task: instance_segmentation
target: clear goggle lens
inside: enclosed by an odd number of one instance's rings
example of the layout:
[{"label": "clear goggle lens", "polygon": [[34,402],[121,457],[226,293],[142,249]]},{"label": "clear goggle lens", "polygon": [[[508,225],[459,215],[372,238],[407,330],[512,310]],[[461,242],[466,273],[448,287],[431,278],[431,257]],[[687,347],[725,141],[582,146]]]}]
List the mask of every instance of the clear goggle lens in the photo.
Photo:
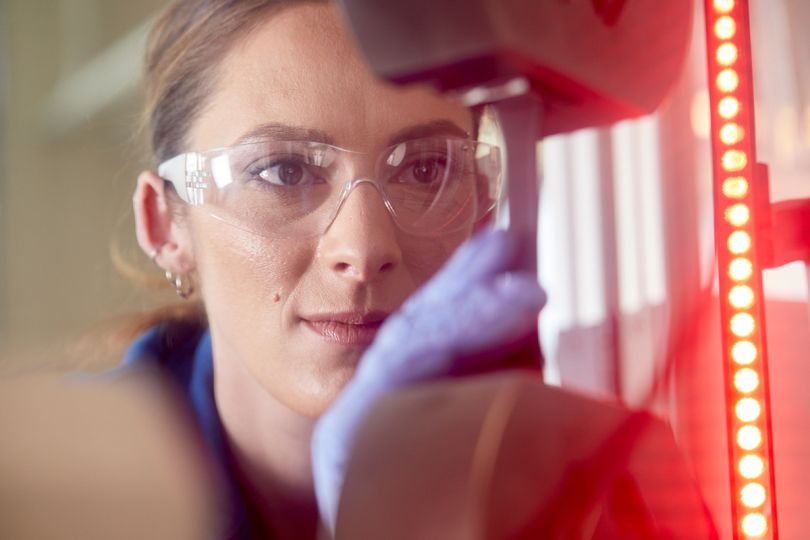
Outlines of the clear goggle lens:
[{"label": "clear goggle lens", "polygon": [[469,228],[494,208],[501,191],[501,165],[499,149],[494,146],[462,138],[437,137],[408,141],[386,148],[371,164],[365,154],[322,143],[302,141],[263,141],[200,153],[181,154],[161,164],[159,174],[174,185],[181,198],[192,205],[205,206],[215,215],[242,228],[265,235],[302,237],[323,234],[355,187],[367,183],[375,186],[393,219],[404,232],[421,235],[443,235]]}]

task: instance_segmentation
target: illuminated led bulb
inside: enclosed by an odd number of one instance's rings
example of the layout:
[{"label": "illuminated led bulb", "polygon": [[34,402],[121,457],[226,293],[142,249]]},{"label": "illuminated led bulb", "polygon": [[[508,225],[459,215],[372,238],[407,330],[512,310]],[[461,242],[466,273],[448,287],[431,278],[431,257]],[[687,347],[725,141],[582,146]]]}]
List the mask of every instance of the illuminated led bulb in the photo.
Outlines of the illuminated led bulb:
[{"label": "illuminated led bulb", "polygon": [[731,43],[724,43],[717,48],[716,57],[718,63],[725,66],[730,66],[737,60],[738,56],[737,47]]},{"label": "illuminated led bulb", "polygon": [[762,443],[762,435],[760,429],[752,425],[747,425],[740,428],[737,433],[737,443],[739,447],[745,450],[754,450]]},{"label": "illuminated led bulb", "polygon": [[742,368],[734,375],[734,385],[737,390],[743,393],[750,393],[757,389],[759,382],[759,377],[757,372],[749,368]]},{"label": "illuminated led bulb", "polygon": [[738,419],[743,422],[753,422],[760,416],[761,410],[759,402],[753,398],[743,398],[738,401],[735,407],[735,413]]},{"label": "illuminated led bulb", "polygon": [[721,13],[728,13],[733,9],[734,5],[734,0],[715,0],[713,2],[715,10]]},{"label": "illuminated led bulb", "polygon": [[740,110],[740,103],[738,99],[731,96],[727,96],[718,102],[718,112],[720,116],[726,119],[731,119],[737,116]]},{"label": "illuminated led bulb", "polygon": [[754,482],[746,485],[741,489],[740,499],[743,505],[752,509],[757,508],[763,505],[766,499],[766,492],[764,486],[759,483]]},{"label": "illuminated led bulb", "polygon": [[726,93],[735,91],[739,84],[739,77],[736,71],[730,68],[726,68],[718,74],[716,81],[718,89]]},{"label": "illuminated led bulb", "polygon": [[727,40],[732,38],[736,32],[736,22],[729,16],[721,16],[715,23],[714,28],[714,32],[717,37],[722,40]]},{"label": "illuminated led bulb", "polygon": [[744,534],[751,538],[762,538],[766,533],[768,529],[766,518],[760,513],[750,513],[743,517],[742,522],[742,530]]},{"label": "illuminated led bulb", "polygon": [[[744,138],[744,130],[738,123],[726,123],[721,128],[719,133],[720,139],[725,145],[733,145],[738,143]],[[725,191],[725,183],[724,185],[724,193]]]},{"label": "illuminated led bulb", "polygon": [[750,218],[750,211],[747,205],[739,203],[727,208],[724,215],[727,222],[736,227],[741,227],[747,224]]},{"label": "illuminated led bulb", "polygon": [[744,281],[750,278],[753,273],[753,263],[748,259],[743,257],[739,257],[732,260],[729,265],[729,269],[728,273],[730,278],[736,281]]},{"label": "illuminated led bulb", "polygon": [[738,365],[748,365],[754,362],[757,357],[757,348],[751,341],[739,341],[732,346],[731,353],[732,358]]},{"label": "illuminated led bulb", "polygon": [[740,199],[745,197],[748,192],[748,182],[744,177],[736,176],[727,178],[723,183],[722,189],[725,196],[731,198]]},{"label": "illuminated led bulb", "polygon": [[753,290],[748,286],[744,285],[740,285],[732,288],[729,292],[729,301],[732,306],[738,309],[747,309],[754,303],[754,295]]},{"label": "illuminated led bulb", "polygon": [[728,242],[728,248],[730,252],[736,255],[740,255],[748,252],[751,247],[751,237],[746,231],[735,231],[729,235]]},{"label": "illuminated led bulb", "polygon": [[723,155],[721,159],[722,165],[725,170],[731,172],[739,171],[745,168],[747,164],[747,157],[746,153],[740,150],[727,150]]},{"label": "illuminated led bulb", "polygon": [[753,317],[747,313],[737,313],[731,318],[730,327],[733,334],[739,337],[749,337],[755,331],[755,322]]},{"label": "illuminated led bulb", "polygon": [[742,457],[739,462],[738,469],[740,475],[747,479],[754,479],[760,477],[764,471],[764,463],[761,457],[751,454]]}]

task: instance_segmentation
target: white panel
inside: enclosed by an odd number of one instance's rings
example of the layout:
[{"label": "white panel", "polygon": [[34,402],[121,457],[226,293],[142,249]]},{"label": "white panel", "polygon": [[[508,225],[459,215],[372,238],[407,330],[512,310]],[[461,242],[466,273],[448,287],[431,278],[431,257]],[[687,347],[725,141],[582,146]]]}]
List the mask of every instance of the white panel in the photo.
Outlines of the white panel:
[{"label": "white panel", "polygon": [[620,309],[626,313],[639,311],[643,303],[643,288],[639,249],[640,241],[638,237],[640,224],[636,214],[636,193],[637,175],[635,154],[636,150],[634,127],[631,122],[621,122],[612,129],[613,143],[613,164],[616,230]]},{"label": "white panel", "polygon": [[595,326],[605,319],[605,301],[604,264],[601,225],[602,216],[597,132],[593,130],[581,130],[570,137],[571,188],[572,200],[570,206],[573,212],[576,283],[577,291],[577,321],[580,326]]},{"label": "white panel", "polygon": [[763,272],[763,286],[765,298],[770,300],[775,299],[799,302],[807,302],[809,299],[807,277],[808,268],[805,263],[798,261],[778,268],[768,269]]},{"label": "white panel", "polygon": [[575,318],[574,305],[574,273],[571,247],[569,241],[569,205],[566,187],[566,164],[567,144],[564,136],[546,138],[542,145],[543,183],[539,214],[539,223],[538,244],[540,282],[549,295],[549,302],[541,314],[540,335],[546,358],[545,380],[551,384],[560,384],[559,367],[557,363],[559,335],[564,330],[573,326]]},{"label": "white panel", "polygon": [[575,325],[574,286],[574,269],[572,247],[569,241],[569,211],[570,207],[566,186],[566,140],[562,137],[554,137],[546,140],[543,145],[544,179],[540,210],[540,230],[539,239],[541,284],[550,291],[548,308],[555,313],[555,319],[562,329]]},{"label": "white panel", "polygon": [[666,271],[664,247],[663,214],[661,195],[662,180],[659,141],[659,124],[656,116],[649,116],[639,120],[637,128],[640,136],[637,149],[638,169],[640,173],[638,180],[639,206],[641,217],[642,262],[644,274],[644,294],[647,304],[660,304],[666,300]]}]

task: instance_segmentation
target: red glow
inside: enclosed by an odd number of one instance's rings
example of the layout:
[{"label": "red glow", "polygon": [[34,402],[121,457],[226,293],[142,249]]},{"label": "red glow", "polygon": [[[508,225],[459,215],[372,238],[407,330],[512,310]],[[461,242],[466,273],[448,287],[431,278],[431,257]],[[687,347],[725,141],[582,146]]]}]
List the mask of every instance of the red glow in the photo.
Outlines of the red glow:
[{"label": "red glow", "polygon": [[776,539],[777,533],[767,367],[761,276],[757,263],[759,259],[757,207],[752,192],[760,180],[752,176],[757,160],[754,137],[755,133],[750,39],[747,0],[704,0],[705,9],[710,103],[715,203],[715,235],[719,268],[723,353],[727,406],[729,469],[732,497],[732,519],[735,539],[764,538]]}]

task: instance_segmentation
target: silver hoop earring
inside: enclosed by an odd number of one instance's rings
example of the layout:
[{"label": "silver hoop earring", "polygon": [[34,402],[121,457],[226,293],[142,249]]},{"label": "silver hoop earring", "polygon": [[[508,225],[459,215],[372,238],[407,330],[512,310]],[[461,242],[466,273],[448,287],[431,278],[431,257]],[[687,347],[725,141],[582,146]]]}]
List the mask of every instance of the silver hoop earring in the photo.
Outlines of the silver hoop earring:
[{"label": "silver hoop earring", "polygon": [[165,279],[173,286],[177,295],[184,299],[188,299],[194,292],[194,286],[190,276],[183,274],[173,274],[170,270],[165,270]]},{"label": "silver hoop earring", "polygon": [[[194,286],[190,276],[183,274],[175,274],[168,270],[165,270],[165,278],[174,288],[177,295],[183,299],[187,299],[194,293]],[[155,265],[159,266],[156,260],[160,250],[152,250],[149,254],[150,259]]]}]

